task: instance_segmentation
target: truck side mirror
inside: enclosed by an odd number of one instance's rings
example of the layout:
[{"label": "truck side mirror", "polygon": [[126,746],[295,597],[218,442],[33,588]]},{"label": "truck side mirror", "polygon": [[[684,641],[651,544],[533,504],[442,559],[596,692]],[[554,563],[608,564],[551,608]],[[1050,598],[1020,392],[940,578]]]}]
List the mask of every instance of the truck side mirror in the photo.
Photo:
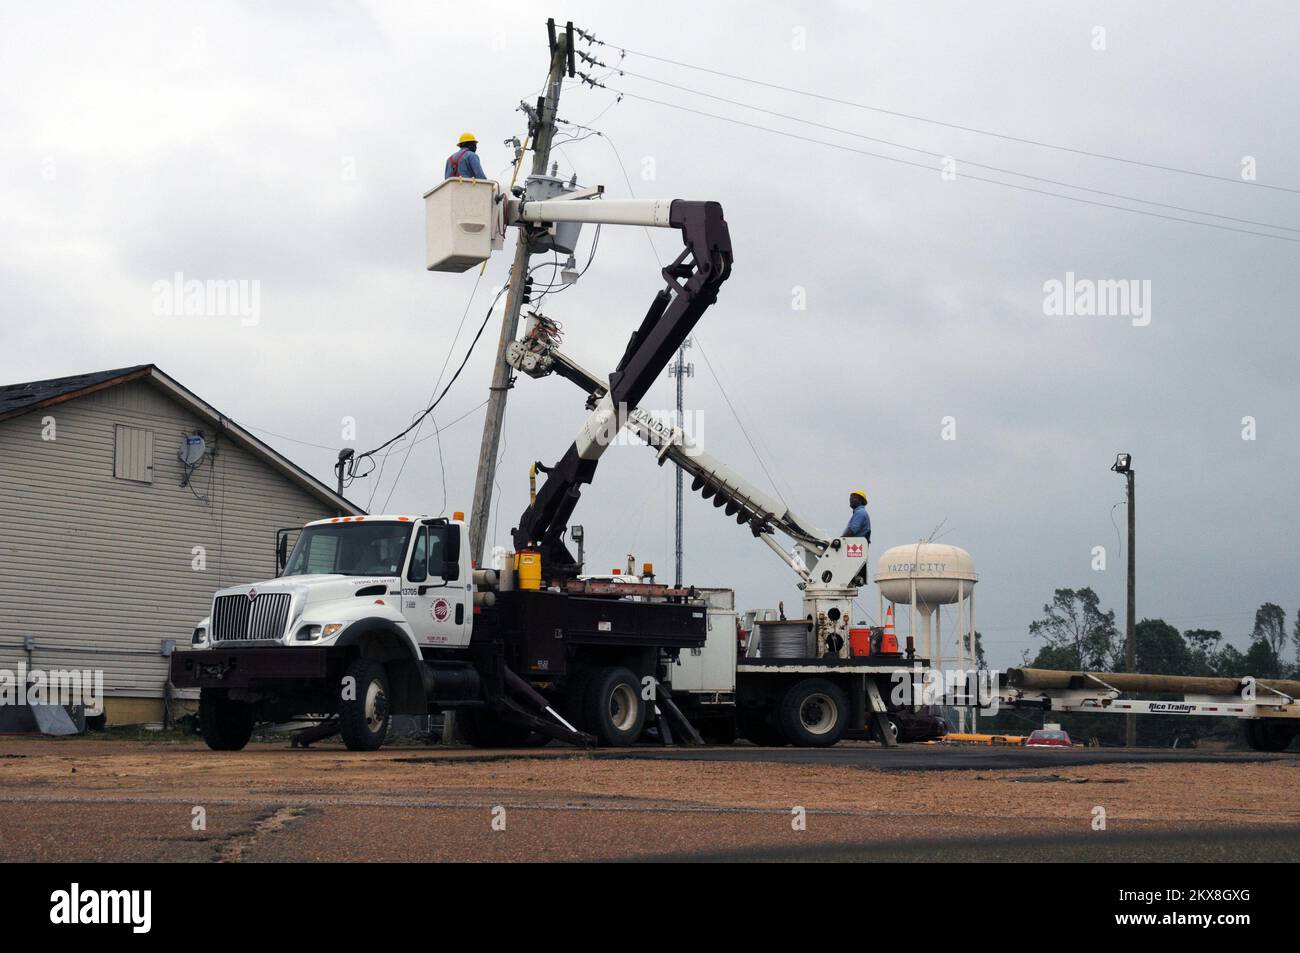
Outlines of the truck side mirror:
[{"label": "truck side mirror", "polygon": [[287,561],[287,546],[288,538],[287,534],[282,533],[278,536],[276,548],[276,565],[277,563],[276,577],[280,576],[285,568]]}]

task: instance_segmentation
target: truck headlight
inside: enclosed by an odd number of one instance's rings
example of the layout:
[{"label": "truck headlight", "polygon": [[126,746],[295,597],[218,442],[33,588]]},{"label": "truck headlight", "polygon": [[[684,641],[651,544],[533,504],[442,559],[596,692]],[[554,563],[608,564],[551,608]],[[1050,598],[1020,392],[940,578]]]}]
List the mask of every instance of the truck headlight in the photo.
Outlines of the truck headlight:
[{"label": "truck headlight", "polygon": [[198,627],[194,629],[192,636],[192,645],[198,645],[206,641],[206,634],[205,629],[201,627]]},{"label": "truck headlight", "polygon": [[331,623],[326,625],[310,624],[302,626],[295,635],[295,641],[312,641],[332,636],[346,626],[342,623]]}]

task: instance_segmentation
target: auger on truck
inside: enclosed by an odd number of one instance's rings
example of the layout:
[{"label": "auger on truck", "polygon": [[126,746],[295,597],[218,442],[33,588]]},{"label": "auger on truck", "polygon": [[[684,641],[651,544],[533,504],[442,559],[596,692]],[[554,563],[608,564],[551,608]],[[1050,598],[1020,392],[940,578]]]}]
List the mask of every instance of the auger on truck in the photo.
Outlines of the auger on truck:
[{"label": "auger on truck", "polygon": [[[513,533],[518,561],[498,575],[471,564],[464,520],[411,515],[340,517],[308,524],[290,554],[278,545],[279,578],[218,591],[211,614],[194,631],[190,649],[172,655],[172,682],[200,689],[200,721],[208,746],[224,750],[243,748],[257,723],[309,718],[321,723],[310,739],[338,731],[350,749],[372,750],[383,743],[392,715],[455,711],[467,739],[486,746],[516,745],[540,735],[580,744],[627,745],[641,736],[648,717],[656,716],[661,738],[700,739],[675,697],[719,739],[740,732],[761,743],[831,744],[871,716],[880,739],[893,744],[901,714],[891,722],[881,689],[912,660],[849,658],[846,635],[851,606],[867,562],[866,540],[828,538],[635,408],[717,294],[733,264],[730,238],[721,207],[713,201],[600,201],[601,189],[575,190],[558,200],[498,199],[494,184],[452,179],[428,194],[431,270],[463,270],[484,260],[506,223],[544,239],[562,222],[582,222],[675,228],[683,235],[683,252],[661,272],[665,281],[608,377],[584,377],[592,412],[571,446],[553,466]],[[804,628],[807,648],[790,656],[735,659],[735,615],[727,591],[586,582],[564,540],[567,522],[613,435],[629,424],[696,480],[800,574],[805,588],[806,618],[785,625]],[[789,554],[769,539],[775,527],[797,545]]]}]

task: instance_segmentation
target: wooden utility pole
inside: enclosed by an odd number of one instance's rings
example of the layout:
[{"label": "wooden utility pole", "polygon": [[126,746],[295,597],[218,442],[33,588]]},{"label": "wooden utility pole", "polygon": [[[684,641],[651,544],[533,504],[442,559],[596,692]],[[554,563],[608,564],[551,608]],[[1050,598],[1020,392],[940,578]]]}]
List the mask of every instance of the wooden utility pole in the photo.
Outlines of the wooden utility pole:
[{"label": "wooden utility pole", "polygon": [[[524,228],[519,231],[483,431],[470,523],[471,558],[482,567],[489,521],[496,467],[511,371],[506,359],[507,349],[516,336],[530,257],[529,238]],[[562,34],[556,35],[554,20],[547,24],[551,43],[551,62],[545,92],[536,120],[536,128],[533,134],[533,175],[546,175],[562,82],[566,71],[572,73],[572,23]]]}]

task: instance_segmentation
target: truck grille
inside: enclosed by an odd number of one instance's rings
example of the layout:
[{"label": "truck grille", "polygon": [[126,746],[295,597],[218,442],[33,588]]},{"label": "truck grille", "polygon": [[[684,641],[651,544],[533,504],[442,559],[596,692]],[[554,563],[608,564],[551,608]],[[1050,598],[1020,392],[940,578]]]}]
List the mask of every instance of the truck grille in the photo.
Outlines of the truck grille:
[{"label": "truck grille", "polygon": [[212,616],[212,641],[217,642],[225,641],[278,640],[283,636],[287,625],[291,599],[291,593],[275,592],[260,594],[251,600],[246,594],[221,596],[215,598]]}]

